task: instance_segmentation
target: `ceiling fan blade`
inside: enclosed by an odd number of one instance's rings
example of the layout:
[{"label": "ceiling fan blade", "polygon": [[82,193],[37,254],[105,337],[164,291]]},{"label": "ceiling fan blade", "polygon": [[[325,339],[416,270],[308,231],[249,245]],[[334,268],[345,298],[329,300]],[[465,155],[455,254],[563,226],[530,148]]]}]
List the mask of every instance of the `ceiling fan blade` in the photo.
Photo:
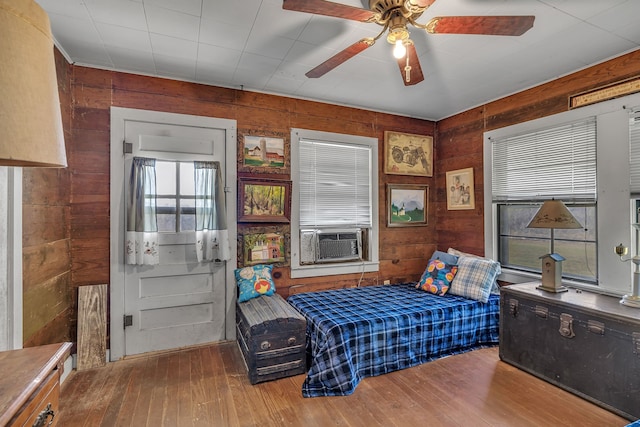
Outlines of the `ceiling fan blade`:
[{"label": "ceiling fan blade", "polygon": [[455,16],[453,17],[436,17],[429,21],[426,27],[427,32],[435,34],[469,34],[492,35],[518,36],[523,34],[531,28],[536,16]]},{"label": "ceiling fan blade", "polygon": [[[397,61],[405,86],[409,86],[414,85],[423,81],[424,77],[416,50],[412,42],[406,45],[406,56],[397,60]],[[405,68],[409,66],[409,71]],[[408,59],[408,65],[407,62],[407,57]]]},{"label": "ceiling fan blade", "polygon": [[283,9],[296,11],[341,18],[364,22],[370,21],[374,17],[375,13],[370,10],[363,9],[338,3],[334,3],[326,0],[283,0]]},{"label": "ceiling fan blade", "polygon": [[322,76],[361,52],[371,46],[376,42],[371,38],[364,38],[353,44],[327,60],[305,74],[308,78],[317,78]]}]

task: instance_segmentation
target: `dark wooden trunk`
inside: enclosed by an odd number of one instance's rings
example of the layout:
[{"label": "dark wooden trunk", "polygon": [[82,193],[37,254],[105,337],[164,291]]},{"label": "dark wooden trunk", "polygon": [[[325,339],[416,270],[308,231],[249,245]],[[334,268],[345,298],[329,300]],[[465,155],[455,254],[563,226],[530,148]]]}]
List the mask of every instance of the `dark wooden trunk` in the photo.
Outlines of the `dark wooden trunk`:
[{"label": "dark wooden trunk", "polygon": [[306,319],[277,294],[269,296],[262,296],[242,303],[238,303],[236,312],[237,340],[246,365],[248,370],[248,376],[251,384],[285,377],[306,372],[305,354],[306,342]]},{"label": "dark wooden trunk", "polygon": [[555,294],[536,289],[536,283],[505,286],[501,290],[500,343],[500,356],[502,360],[632,420],[640,417],[640,322],[640,310],[621,305],[618,298],[572,289],[565,293]]}]

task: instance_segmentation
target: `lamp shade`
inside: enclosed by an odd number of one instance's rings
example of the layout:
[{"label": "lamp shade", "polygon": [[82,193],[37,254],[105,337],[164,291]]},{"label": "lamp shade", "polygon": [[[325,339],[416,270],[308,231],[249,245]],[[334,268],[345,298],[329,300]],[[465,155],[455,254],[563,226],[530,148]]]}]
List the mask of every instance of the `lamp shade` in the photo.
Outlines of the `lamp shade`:
[{"label": "lamp shade", "polygon": [[527,228],[538,228],[561,229],[578,229],[583,228],[582,226],[570,212],[566,206],[562,201],[553,199],[545,201],[528,225]]},{"label": "lamp shade", "polygon": [[32,0],[0,0],[0,166],[15,166],[66,167],[67,165],[53,49],[53,43],[48,16],[44,10]]}]

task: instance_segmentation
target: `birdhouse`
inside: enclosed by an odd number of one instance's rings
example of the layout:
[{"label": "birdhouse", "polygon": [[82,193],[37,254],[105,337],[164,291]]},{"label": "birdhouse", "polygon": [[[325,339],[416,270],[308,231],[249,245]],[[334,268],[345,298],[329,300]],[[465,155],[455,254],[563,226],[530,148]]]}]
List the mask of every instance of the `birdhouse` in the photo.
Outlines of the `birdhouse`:
[{"label": "birdhouse", "polygon": [[542,261],[542,284],[538,288],[546,291],[555,293],[567,291],[568,289],[562,285],[562,262],[566,259],[557,253],[550,253],[552,254],[547,254],[540,257]]}]

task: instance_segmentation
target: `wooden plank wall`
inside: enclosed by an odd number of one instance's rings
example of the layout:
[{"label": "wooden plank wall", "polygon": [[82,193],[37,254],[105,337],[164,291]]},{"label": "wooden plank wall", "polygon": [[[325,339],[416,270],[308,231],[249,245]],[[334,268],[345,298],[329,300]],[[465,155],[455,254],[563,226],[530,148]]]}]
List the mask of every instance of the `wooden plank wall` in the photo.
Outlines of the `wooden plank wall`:
[{"label": "wooden plank wall", "polygon": [[[415,280],[422,273],[428,257],[436,247],[445,250],[450,246],[480,254],[484,252],[483,217],[482,132],[489,130],[567,110],[569,95],[640,74],[640,50],[552,82],[462,113],[436,123],[356,109],[288,98],[68,65],[58,53],[58,71],[69,166],[66,170],[25,170],[24,199],[24,217],[25,343],[33,345],[62,341],[76,336],[77,286],[109,282],[109,107],[116,106],[236,119],[239,127],[286,132],[295,127],[376,137],[381,141],[379,150],[380,238],[381,270],[379,274],[365,274],[364,283],[371,284],[387,279],[394,281]],[[383,174],[381,167],[383,161],[382,144],[385,129],[435,136],[435,178],[418,178]],[[386,183],[427,183],[430,187],[429,226],[423,228],[387,229],[385,208]],[[473,166],[476,191],[476,209],[469,211],[446,211],[445,176],[446,171]],[[288,268],[278,268],[281,276],[276,283],[282,296],[286,296],[290,286],[307,285],[313,289],[354,286],[360,275],[337,276],[330,279],[290,279]],[[45,314],[39,314],[43,303],[48,307]]]},{"label": "wooden plank wall", "polygon": [[[71,174],[71,233],[72,287],[109,281],[109,135],[110,107],[115,106],[232,119],[237,120],[238,129],[264,130],[289,133],[291,127],[375,137],[379,139],[379,170],[382,171],[384,130],[393,130],[425,135],[434,135],[435,123],[427,121],[339,106],[230,89],[74,66],[72,79],[74,120],[72,126],[72,137],[68,147],[73,154],[69,167]],[[429,227],[386,229],[386,183],[425,183],[433,188],[434,178],[388,175],[380,172],[379,189],[380,198],[381,266],[379,274],[365,274],[363,284],[381,283],[386,279],[397,281],[418,280],[436,244],[435,214],[430,212]],[[280,294],[287,296],[289,287],[303,282],[313,288],[355,286],[360,274],[337,276],[329,278],[296,280],[290,279],[290,268],[276,268],[281,276],[275,282]]]},{"label": "wooden plank wall", "polygon": [[[436,131],[437,139],[436,185],[437,189],[436,218],[438,229],[438,247],[445,250],[452,246],[464,251],[475,253],[480,255],[484,254],[483,157],[483,132],[562,112],[568,110],[569,96],[635,76],[640,75],[640,50],[628,54],[556,80],[456,115],[438,122]],[[475,201],[476,209],[469,211],[447,211],[445,185],[446,171],[474,167]]]},{"label": "wooden plank wall", "polygon": [[[68,169],[30,168],[23,168],[23,345],[27,347],[64,341],[70,341],[71,333],[70,329],[73,304],[71,280],[70,239],[70,175]],[[72,100],[70,83],[71,67],[60,53],[56,51],[56,63],[64,136],[67,146],[67,157],[69,157],[69,145],[72,116]]]}]

